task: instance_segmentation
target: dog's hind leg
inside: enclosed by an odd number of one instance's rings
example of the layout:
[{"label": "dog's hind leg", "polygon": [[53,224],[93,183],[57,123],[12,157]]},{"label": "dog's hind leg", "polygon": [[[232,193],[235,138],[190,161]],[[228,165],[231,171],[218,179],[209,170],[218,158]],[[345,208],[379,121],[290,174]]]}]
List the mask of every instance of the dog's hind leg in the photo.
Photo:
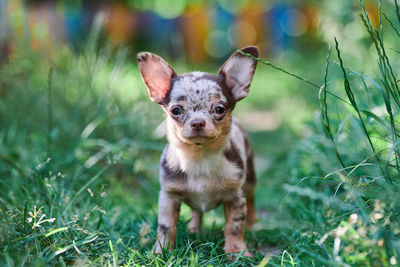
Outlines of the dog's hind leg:
[{"label": "dog's hind leg", "polygon": [[244,188],[246,200],[247,209],[246,220],[246,225],[247,229],[250,229],[257,219],[256,211],[254,201],[255,203],[254,197],[254,193],[256,181],[255,173],[254,168],[253,157],[254,156],[250,155],[247,160],[247,167],[246,180]]},{"label": "dog's hind leg", "polygon": [[192,210],[191,221],[190,219],[189,226],[189,231],[192,233],[199,233],[201,229],[203,213],[200,211]]}]

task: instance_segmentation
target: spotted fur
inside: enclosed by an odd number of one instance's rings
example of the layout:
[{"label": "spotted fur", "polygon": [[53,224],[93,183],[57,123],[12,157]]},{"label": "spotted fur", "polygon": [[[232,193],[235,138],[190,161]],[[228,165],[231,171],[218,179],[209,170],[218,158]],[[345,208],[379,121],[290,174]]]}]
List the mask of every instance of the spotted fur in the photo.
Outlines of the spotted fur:
[{"label": "spotted fur", "polygon": [[[255,179],[251,148],[247,135],[236,119],[232,118],[232,113],[237,101],[247,96],[256,65],[256,61],[239,53],[233,54],[221,68],[217,75],[197,71],[179,75],[161,58],[150,53],[145,52],[138,55],[138,62],[142,77],[149,91],[150,98],[161,105],[166,114],[168,144],[162,154],[160,164],[160,185],[157,240],[154,252],[160,253],[163,247],[173,247],[175,242],[177,219],[178,221],[180,203],[185,202],[193,209],[192,220],[189,225],[190,231],[195,232],[201,226],[202,213],[223,204],[226,218],[225,237],[225,252],[230,253],[245,251],[245,255],[250,256],[243,239],[245,224],[250,227],[256,218],[254,206],[254,192]],[[258,56],[258,50],[254,47],[248,47],[241,50],[254,56]]]}]

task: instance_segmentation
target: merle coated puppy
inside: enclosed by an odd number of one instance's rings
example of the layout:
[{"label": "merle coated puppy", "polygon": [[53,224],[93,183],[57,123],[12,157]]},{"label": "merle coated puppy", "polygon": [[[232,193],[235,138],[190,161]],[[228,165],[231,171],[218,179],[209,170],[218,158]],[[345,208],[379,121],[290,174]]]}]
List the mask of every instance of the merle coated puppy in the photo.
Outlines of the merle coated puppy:
[{"label": "merle coated puppy", "polygon": [[[252,152],[247,135],[236,119],[232,118],[232,112],[237,102],[248,95],[251,81],[256,67],[257,61],[238,52],[234,53],[224,64],[216,75],[197,71],[179,75],[160,56],[147,52],[142,52],[137,55],[138,64],[142,78],[148,90],[151,100],[161,105],[166,115],[168,143],[162,154],[160,164],[160,178],[161,190],[159,194],[157,239],[154,249],[156,253],[161,253],[163,248],[173,248],[176,240],[176,228],[181,202],[184,202],[192,208],[192,217],[189,225],[190,231],[196,232],[200,229],[203,212],[213,209],[223,203],[226,220],[225,233],[225,253],[243,252],[243,255],[251,256],[244,241],[245,224],[249,229],[256,219],[254,200],[255,177]],[[242,48],[242,51],[257,58],[259,49],[253,46]]]}]

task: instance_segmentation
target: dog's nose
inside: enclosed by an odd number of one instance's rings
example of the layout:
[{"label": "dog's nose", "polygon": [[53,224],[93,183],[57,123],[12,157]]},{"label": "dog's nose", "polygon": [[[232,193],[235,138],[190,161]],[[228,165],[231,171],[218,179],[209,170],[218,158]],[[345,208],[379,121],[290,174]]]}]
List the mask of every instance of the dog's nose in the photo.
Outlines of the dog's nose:
[{"label": "dog's nose", "polygon": [[205,120],[198,119],[194,119],[195,120],[191,121],[191,125],[190,123],[192,130],[198,131],[202,130],[205,126],[206,124]]}]

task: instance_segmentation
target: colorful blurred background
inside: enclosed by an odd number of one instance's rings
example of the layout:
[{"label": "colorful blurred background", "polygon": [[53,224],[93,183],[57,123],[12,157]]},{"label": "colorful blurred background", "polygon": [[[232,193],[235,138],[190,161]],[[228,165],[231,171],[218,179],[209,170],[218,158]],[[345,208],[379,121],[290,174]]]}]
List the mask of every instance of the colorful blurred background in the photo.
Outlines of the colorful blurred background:
[{"label": "colorful blurred background", "polygon": [[[21,43],[43,52],[50,56],[58,51],[59,47],[65,44],[74,49],[79,49],[96,22],[103,24],[102,37],[110,41],[112,47],[129,46],[135,51],[146,50],[156,52],[175,60],[183,60],[193,63],[203,63],[211,61],[222,61],[236,49],[250,44],[258,46],[261,50],[263,57],[268,58],[274,55],[279,55],[282,51],[295,49],[307,53],[312,53],[322,48],[324,37],[320,27],[327,10],[332,17],[339,14],[344,23],[351,20],[352,12],[359,8],[356,2],[345,4],[342,0],[335,3],[320,1],[272,1],[249,0],[231,1],[227,0],[209,1],[182,0],[170,1],[159,0],[151,1],[138,0],[112,1],[1,1],[0,6],[0,19],[2,23],[0,30],[1,59],[10,58]],[[366,3],[366,9],[373,15],[373,22],[377,24],[377,3]]]},{"label": "colorful blurred background", "polygon": [[[215,71],[232,52],[247,45],[256,45],[260,49],[261,57],[292,70],[318,83],[322,78],[319,72],[313,70],[322,68],[328,45],[335,35],[344,42],[346,50],[356,57],[362,58],[362,50],[352,51],[351,46],[357,42],[363,42],[367,35],[360,24],[357,13],[361,10],[357,1],[316,1],[242,0],[238,1],[220,0],[211,1],[181,0],[167,1],[161,0],[147,1],[143,0],[107,1],[24,1],[17,0],[0,2],[0,62],[6,62],[22,52],[40,55],[49,63],[60,57],[61,51],[76,53],[84,52],[91,43],[95,49],[107,48],[112,57],[124,49],[128,62],[134,62],[136,52],[149,51],[160,55],[176,65],[180,73],[194,70]],[[249,107],[275,112],[282,107],[279,100],[290,100],[293,110],[285,108],[281,112],[293,113],[296,106],[303,107],[294,117],[285,117],[290,120],[293,127],[301,128],[308,115],[319,106],[315,100],[319,90],[312,90],[304,84],[299,85],[285,76],[270,69],[262,69],[267,75],[257,75],[253,86],[258,92],[250,95]],[[261,114],[253,113],[244,121],[250,121],[253,126],[262,129],[269,129],[279,125],[280,115],[278,110],[278,114]],[[365,6],[374,26],[378,25],[378,4],[374,1],[366,1]],[[260,126],[258,121],[262,116],[264,123]],[[361,66],[366,62],[359,62]]]},{"label": "colorful blurred background", "polygon": [[[368,0],[208,0],[126,0],[122,1],[90,0],[0,0],[0,265],[63,265],[206,266],[370,266],[395,266],[400,260],[400,199],[396,197],[400,187],[387,186],[371,152],[370,143],[379,148],[381,170],[390,169],[388,180],[396,176],[394,170],[398,132],[389,130],[398,127],[397,117],[400,95],[396,79],[399,68],[400,11],[395,0],[382,1]],[[166,142],[162,110],[149,99],[136,65],[136,52],[148,51],[161,55],[180,73],[197,70],[215,73],[232,52],[246,45],[256,45],[261,49],[260,58],[248,96],[237,105],[234,112],[248,132],[255,154],[257,176],[256,203],[259,220],[252,231],[247,232],[246,241],[255,258],[230,262],[223,253],[223,235],[224,217],[221,209],[211,211],[204,217],[204,230],[199,236],[186,232],[191,210],[183,204],[176,251],[159,256],[150,253],[157,225],[158,163],[161,152]],[[341,54],[340,59],[334,41],[336,36]],[[392,101],[393,112],[384,105]],[[353,96],[360,107],[355,109]]]}]

